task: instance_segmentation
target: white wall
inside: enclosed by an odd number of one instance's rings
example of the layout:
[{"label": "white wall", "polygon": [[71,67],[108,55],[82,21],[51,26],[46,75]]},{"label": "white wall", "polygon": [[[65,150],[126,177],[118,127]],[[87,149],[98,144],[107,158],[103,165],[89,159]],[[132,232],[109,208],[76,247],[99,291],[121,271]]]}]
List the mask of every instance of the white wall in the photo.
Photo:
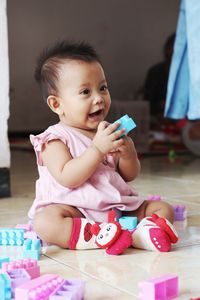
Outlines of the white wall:
[{"label": "white wall", "polygon": [[8,0],[8,19],[10,54],[11,96],[11,117],[9,123],[10,131],[23,131],[40,130],[56,119],[40,98],[39,90],[33,78],[34,66],[38,54],[45,45],[61,37],[66,37],[76,39],[86,39],[96,47],[103,59],[112,97],[116,99],[128,99],[143,83],[148,67],[162,58],[162,48],[166,37],[176,29],[179,6],[179,0],[64,0]]},{"label": "white wall", "polygon": [[8,130],[7,122],[9,115],[9,74],[8,69],[9,71],[8,60],[8,46],[7,25],[6,4],[6,0],[1,0],[0,3],[0,168],[10,168],[10,152],[7,134]]}]

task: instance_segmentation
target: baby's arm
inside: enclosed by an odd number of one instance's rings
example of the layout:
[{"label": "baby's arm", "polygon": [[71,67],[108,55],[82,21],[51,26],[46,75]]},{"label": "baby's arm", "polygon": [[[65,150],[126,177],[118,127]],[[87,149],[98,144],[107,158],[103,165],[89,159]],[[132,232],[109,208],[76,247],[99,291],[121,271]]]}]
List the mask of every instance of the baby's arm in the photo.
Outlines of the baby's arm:
[{"label": "baby's arm", "polygon": [[69,150],[65,144],[59,140],[54,140],[49,142],[44,148],[42,152],[42,159],[43,163],[48,169],[52,176],[62,185],[71,188],[75,188],[84,183],[95,171],[98,166],[102,161],[105,154],[114,149],[121,146],[123,142],[123,139],[118,139],[121,134],[124,133],[124,129],[115,131],[120,124],[113,124],[108,126],[106,122],[101,122],[99,126],[96,134],[91,145],[81,156],[74,158],[71,155]]},{"label": "baby's arm", "polygon": [[118,171],[125,181],[130,181],[136,178],[140,171],[140,164],[135,147],[133,142],[131,138],[127,136],[124,136],[123,141],[124,139],[124,142],[122,146],[118,148],[119,159],[118,166]]}]

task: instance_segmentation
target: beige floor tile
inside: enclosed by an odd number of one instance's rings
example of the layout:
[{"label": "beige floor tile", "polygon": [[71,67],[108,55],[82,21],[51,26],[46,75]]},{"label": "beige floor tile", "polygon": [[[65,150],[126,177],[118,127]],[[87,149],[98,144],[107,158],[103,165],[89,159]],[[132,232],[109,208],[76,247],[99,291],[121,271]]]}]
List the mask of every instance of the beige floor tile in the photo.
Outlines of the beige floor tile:
[{"label": "beige floor tile", "polygon": [[[200,191],[199,187],[200,175],[200,160],[191,156],[179,156],[173,164],[169,162],[168,157],[159,156],[161,157],[145,157],[141,159],[142,169],[141,175],[132,183],[140,193],[146,196],[153,194],[159,194],[170,203],[181,203],[186,205],[188,212],[187,222],[177,224],[180,240],[170,253],[158,253],[133,249],[128,249],[122,256],[111,256],[106,254],[104,250],[72,251],[68,250],[64,250],[54,246],[48,247],[46,253],[39,262],[42,274],[51,273],[55,273],[63,276],[67,278],[78,278],[86,281],[86,289],[85,300],[134,299],[138,299],[139,292],[138,283],[143,280],[147,280],[153,277],[169,274],[178,274],[180,283],[180,295],[178,299],[187,300],[193,297],[200,297],[199,276],[200,278]],[[11,175],[12,189],[12,197],[9,199],[0,199],[0,227],[9,227],[14,226],[19,223],[27,223],[27,212],[34,198],[34,187],[37,176],[37,172],[35,164],[35,158],[32,152],[16,150],[12,154],[12,171]],[[9,253],[11,257],[19,255],[21,249],[7,250],[0,247],[0,256],[4,256]]]},{"label": "beige floor tile", "polygon": [[87,274],[74,269],[62,263],[57,263],[53,262],[55,263],[49,263],[48,265],[46,264],[41,267],[42,273],[43,274],[47,274],[50,272],[53,274],[57,274],[67,279],[78,279],[82,280],[86,283],[85,288],[84,300],[85,299],[91,300],[110,299],[122,299],[126,300],[137,299],[132,295],[128,294],[127,292],[121,291],[117,288],[113,288],[112,285],[110,285],[92,277],[91,275],[87,276]]}]

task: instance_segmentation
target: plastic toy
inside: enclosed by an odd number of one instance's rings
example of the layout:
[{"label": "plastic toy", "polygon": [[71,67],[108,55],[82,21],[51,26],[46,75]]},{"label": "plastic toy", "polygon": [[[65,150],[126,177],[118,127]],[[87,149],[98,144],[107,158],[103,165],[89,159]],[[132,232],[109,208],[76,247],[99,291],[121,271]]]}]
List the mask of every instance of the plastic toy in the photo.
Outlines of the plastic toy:
[{"label": "plastic toy", "polygon": [[26,239],[23,246],[23,258],[30,258],[34,259],[39,260],[41,255],[41,244],[39,239]]},{"label": "plastic toy", "polygon": [[29,224],[18,224],[14,227],[18,229],[23,229],[25,231],[32,231],[32,225],[28,223]]},{"label": "plastic toy", "polygon": [[91,230],[93,234],[97,236],[95,241],[98,247],[101,248],[106,249],[106,254],[118,255],[124,252],[127,248],[131,246],[132,242],[132,238],[131,233],[127,230],[123,230],[119,222],[115,221],[116,214],[115,211],[109,211],[108,216],[108,223],[101,227],[96,222],[93,226],[92,224]]},{"label": "plastic toy", "polygon": [[6,262],[2,263],[2,268],[0,271],[0,273],[5,273],[3,272],[11,271],[17,269],[24,269],[27,271],[31,278],[32,279],[36,278],[40,276],[40,268],[36,260],[30,259],[23,259],[21,260],[15,260],[10,262]]},{"label": "plastic toy", "polygon": [[44,300],[49,299],[49,296],[62,284],[63,284],[64,280],[62,277],[54,274],[47,274],[40,277],[34,279],[16,288],[15,293],[15,300],[39,300],[43,299]]},{"label": "plastic toy", "polygon": [[11,287],[12,297],[14,297],[15,293],[15,289],[19,286],[20,286],[25,283],[31,280],[31,278],[27,271],[24,269],[17,269],[9,271],[8,271],[4,274],[7,274],[9,279],[11,283]]},{"label": "plastic toy", "polygon": [[9,257],[3,257],[5,258],[0,257],[0,268],[2,268],[2,264],[4,263],[8,263],[10,261]]},{"label": "plastic toy", "polygon": [[177,156],[175,151],[172,149],[171,149],[168,154],[168,157],[170,162],[174,162],[175,161]]},{"label": "plastic toy", "polygon": [[11,283],[7,274],[0,274],[0,299],[3,300],[10,300],[12,296],[11,287]]},{"label": "plastic toy", "polygon": [[116,121],[115,122],[115,123],[118,122],[120,123],[120,126],[115,130],[121,130],[119,129],[125,128],[125,131],[123,135],[122,136],[126,134],[136,127],[136,125],[132,118],[130,118],[127,114],[125,115]]},{"label": "plastic toy", "polygon": [[84,296],[85,282],[81,280],[73,279],[69,279],[71,280],[66,280],[50,295],[49,300],[62,300],[66,299],[71,300],[82,300]]},{"label": "plastic toy", "polygon": [[9,245],[13,246],[18,245],[18,246],[23,245],[24,241],[24,231],[23,229],[11,228],[1,228],[0,231],[0,245],[8,246]]},{"label": "plastic toy", "polygon": [[37,239],[38,237],[35,231],[33,231],[33,227],[32,225],[28,223],[29,224],[17,224],[15,228],[23,229],[24,231],[24,239]]},{"label": "plastic toy", "polygon": [[178,281],[178,277],[173,275],[168,275],[157,278],[153,278],[147,281],[144,281],[139,283],[140,293],[140,299],[144,300],[148,299],[149,300],[159,300],[157,299],[163,300],[167,300],[172,299],[178,296],[179,292]]},{"label": "plastic toy", "polygon": [[160,195],[150,195],[152,196],[148,196],[147,199],[147,200],[152,201],[161,201],[162,200]]},{"label": "plastic toy", "polygon": [[185,205],[181,204],[176,204],[172,205],[174,212],[175,221],[184,221],[186,219],[187,215],[187,210]]},{"label": "plastic toy", "polygon": [[22,257],[23,248],[22,246],[18,246],[14,245],[16,246],[0,246],[0,253],[1,257],[9,257],[10,261],[13,260],[21,259]]},{"label": "plastic toy", "polygon": [[132,230],[136,228],[137,224],[137,217],[130,217],[124,216],[120,218],[118,219],[120,220],[118,220],[123,229]]}]

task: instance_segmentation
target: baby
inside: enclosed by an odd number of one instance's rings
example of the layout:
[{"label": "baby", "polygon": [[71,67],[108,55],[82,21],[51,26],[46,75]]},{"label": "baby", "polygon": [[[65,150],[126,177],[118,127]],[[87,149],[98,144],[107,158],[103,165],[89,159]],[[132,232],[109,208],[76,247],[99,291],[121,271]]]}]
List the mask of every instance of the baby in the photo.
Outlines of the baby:
[{"label": "baby", "polygon": [[137,216],[139,221],[141,221],[132,235],[133,247],[165,252],[170,250],[171,244],[176,242],[177,236],[170,222],[173,222],[173,210],[169,204],[159,201],[146,201],[138,195],[135,189],[129,186],[126,182],[135,179],[140,171],[140,164],[134,144],[131,138],[127,135],[121,137],[126,129],[118,129],[119,123],[109,124],[105,119],[111,104],[111,99],[104,71],[99,57],[95,50],[86,42],[72,43],[65,41],[60,41],[50,48],[46,48],[39,58],[35,74],[36,79],[40,85],[44,99],[52,111],[58,115],[59,122],[38,135],[31,135],[30,138],[36,154],[39,177],[36,183],[36,197],[28,215],[33,221],[34,228],[40,238],[49,243],[57,245],[63,248],[76,249],[88,249],[97,248],[95,237],[90,230],[94,222],[102,223],[107,221],[108,211],[114,209],[120,216]]}]

